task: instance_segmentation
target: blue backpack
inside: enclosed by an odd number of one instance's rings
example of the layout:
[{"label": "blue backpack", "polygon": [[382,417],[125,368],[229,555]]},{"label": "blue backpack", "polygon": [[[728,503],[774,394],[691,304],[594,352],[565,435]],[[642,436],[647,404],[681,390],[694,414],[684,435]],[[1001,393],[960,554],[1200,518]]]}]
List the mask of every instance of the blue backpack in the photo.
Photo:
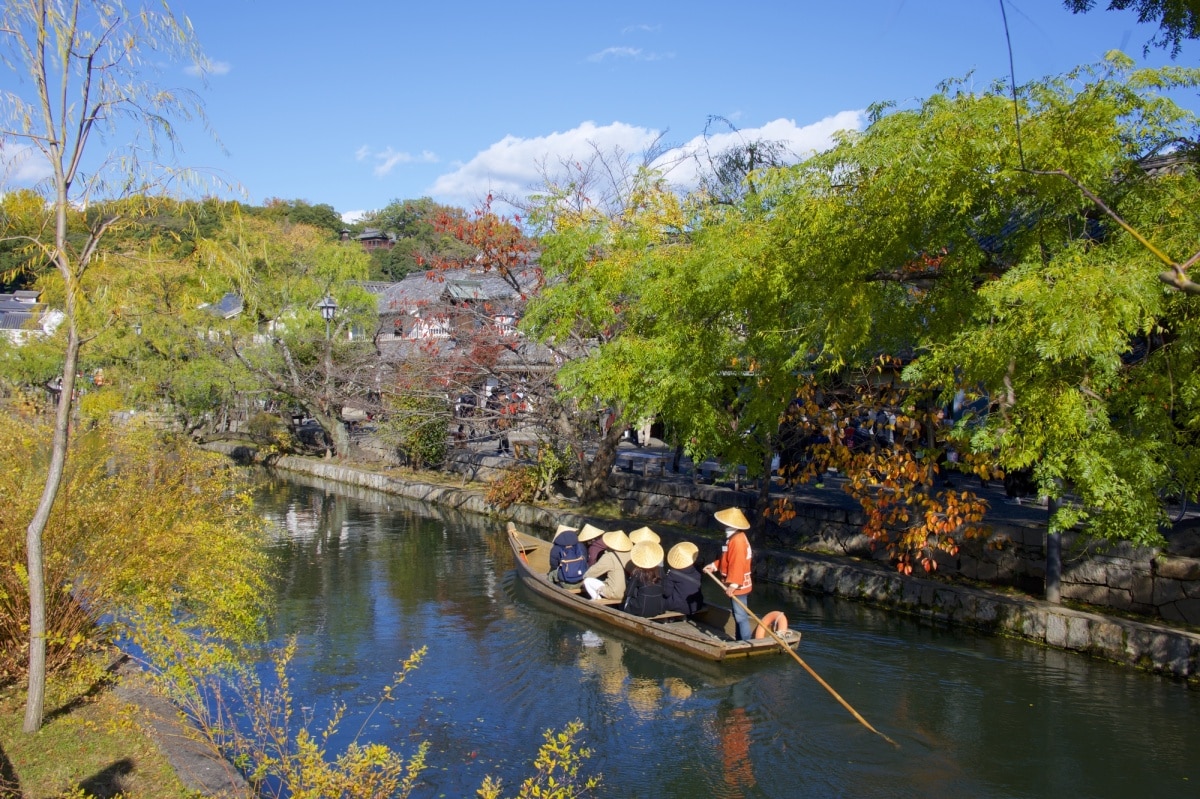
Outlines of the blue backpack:
[{"label": "blue backpack", "polygon": [[582,543],[575,543],[564,546],[558,569],[559,580],[564,583],[573,584],[581,581],[587,569],[586,549]]}]

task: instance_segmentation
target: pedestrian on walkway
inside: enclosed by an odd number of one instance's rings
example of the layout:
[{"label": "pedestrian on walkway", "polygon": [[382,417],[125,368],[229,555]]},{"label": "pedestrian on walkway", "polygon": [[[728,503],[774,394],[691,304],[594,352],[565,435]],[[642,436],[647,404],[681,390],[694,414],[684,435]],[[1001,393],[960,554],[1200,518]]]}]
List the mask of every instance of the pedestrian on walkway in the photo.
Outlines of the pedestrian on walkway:
[{"label": "pedestrian on walkway", "polygon": [[751,547],[745,531],[751,526],[741,509],[732,507],[715,512],[715,517],[725,528],[726,542],[718,559],[705,567],[704,572],[711,574],[717,574],[725,587],[725,594],[731,598],[738,598],[732,602],[733,615],[736,623],[738,640],[752,640],[753,628],[746,603],[752,588],[751,563]]}]

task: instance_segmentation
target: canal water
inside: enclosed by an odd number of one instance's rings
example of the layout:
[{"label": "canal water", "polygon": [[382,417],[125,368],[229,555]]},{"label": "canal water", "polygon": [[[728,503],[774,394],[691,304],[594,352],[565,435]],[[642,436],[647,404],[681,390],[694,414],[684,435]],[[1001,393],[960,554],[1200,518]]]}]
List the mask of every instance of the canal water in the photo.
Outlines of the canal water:
[{"label": "canal water", "polygon": [[[850,603],[759,584],[750,603],[757,613],[780,608],[803,634],[801,657],[869,721],[900,745],[894,747],[859,724],[795,660],[783,655],[721,666],[697,662],[567,615],[523,588],[513,573],[512,555],[498,522],[372,492],[310,481],[272,481],[259,496],[260,512],[273,523],[280,581],[273,635],[298,639],[292,689],[318,729],[335,701],[349,705],[334,752],[358,734],[360,743],[381,742],[409,754],[420,740],[430,742],[428,764],[418,797],[470,797],[487,774],[501,778],[512,790],[528,773],[545,731],[579,718],[592,754],[583,769],[603,777],[603,797],[1200,797],[1200,692],[1179,682],[1024,643],[935,627]],[[391,702],[368,717],[401,661],[422,645],[428,654]]]}]

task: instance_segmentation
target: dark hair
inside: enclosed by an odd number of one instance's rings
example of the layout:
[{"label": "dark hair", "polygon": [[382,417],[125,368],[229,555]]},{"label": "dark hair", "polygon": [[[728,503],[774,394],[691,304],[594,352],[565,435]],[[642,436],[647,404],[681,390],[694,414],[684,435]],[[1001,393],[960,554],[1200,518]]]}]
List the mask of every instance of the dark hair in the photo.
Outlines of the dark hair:
[{"label": "dark hair", "polygon": [[662,578],[662,570],[660,566],[645,568],[631,564],[629,575],[630,579],[638,577],[643,584],[657,584],[661,582]]}]

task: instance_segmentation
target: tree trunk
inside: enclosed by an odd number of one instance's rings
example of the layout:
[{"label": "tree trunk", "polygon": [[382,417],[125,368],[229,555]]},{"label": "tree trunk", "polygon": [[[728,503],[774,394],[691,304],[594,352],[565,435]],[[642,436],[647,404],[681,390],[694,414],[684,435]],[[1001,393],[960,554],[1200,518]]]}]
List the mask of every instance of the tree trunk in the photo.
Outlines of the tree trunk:
[{"label": "tree trunk", "polygon": [[[350,443],[349,433],[345,422],[332,409],[327,411],[324,407],[309,408],[309,413],[322,427],[326,431],[327,441],[332,441],[332,450],[336,452],[339,457],[346,457],[349,451]],[[327,445],[325,458],[329,458],[332,454]]]},{"label": "tree trunk", "polygon": [[61,392],[54,423],[50,463],[42,494],[34,515],[27,529],[27,562],[30,608],[30,627],[27,700],[23,728],[26,733],[36,733],[42,725],[46,679],[46,611],[43,542],[46,527],[63,478],[69,440],[69,428],[73,407],[73,395],[80,342],[75,325],[73,294],[68,292],[66,301],[68,333]]},{"label": "tree trunk", "polygon": [[606,498],[608,494],[608,479],[614,463],[619,442],[626,426],[615,419],[608,432],[601,439],[595,456],[590,462],[584,461],[581,483],[581,503],[586,504]]},{"label": "tree trunk", "polygon": [[750,543],[761,546],[765,544],[765,532],[764,527],[767,521],[767,513],[770,503],[770,495],[772,471],[771,467],[774,459],[773,442],[769,442],[766,451],[764,463],[764,475],[759,484],[759,490],[755,506],[755,515],[760,523],[753,528],[755,532]]},{"label": "tree trunk", "polygon": [[1056,604],[1061,604],[1062,547],[1061,531],[1054,527],[1051,521],[1057,509],[1057,500],[1051,496],[1048,501],[1048,521],[1046,539],[1045,597],[1046,601]]}]

